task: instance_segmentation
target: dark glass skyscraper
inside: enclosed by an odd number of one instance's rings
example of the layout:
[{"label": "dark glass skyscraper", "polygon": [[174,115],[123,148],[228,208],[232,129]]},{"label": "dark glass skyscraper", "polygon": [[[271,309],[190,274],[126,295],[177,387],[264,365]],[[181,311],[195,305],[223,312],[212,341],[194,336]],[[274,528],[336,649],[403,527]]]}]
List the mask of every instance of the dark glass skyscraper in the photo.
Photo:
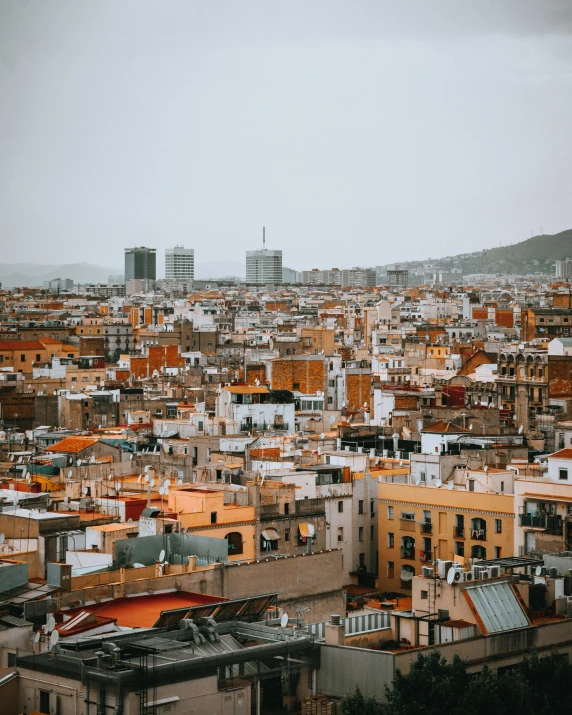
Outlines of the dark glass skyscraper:
[{"label": "dark glass skyscraper", "polygon": [[137,279],[156,280],[156,249],[141,247],[125,248],[125,281]]}]

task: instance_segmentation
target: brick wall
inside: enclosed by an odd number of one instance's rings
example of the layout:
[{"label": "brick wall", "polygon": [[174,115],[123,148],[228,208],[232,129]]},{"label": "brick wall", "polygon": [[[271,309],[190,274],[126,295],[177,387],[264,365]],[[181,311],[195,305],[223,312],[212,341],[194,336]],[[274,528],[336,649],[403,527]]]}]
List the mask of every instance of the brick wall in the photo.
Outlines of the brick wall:
[{"label": "brick wall", "polygon": [[548,364],[549,397],[557,397],[572,396],[572,357],[566,356],[550,356]]},{"label": "brick wall", "polygon": [[306,394],[314,393],[318,390],[325,390],[325,362],[323,359],[301,360],[293,360],[285,359],[283,360],[275,360],[272,364],[272,389],[283,389],[292,391],[296,390]]}]

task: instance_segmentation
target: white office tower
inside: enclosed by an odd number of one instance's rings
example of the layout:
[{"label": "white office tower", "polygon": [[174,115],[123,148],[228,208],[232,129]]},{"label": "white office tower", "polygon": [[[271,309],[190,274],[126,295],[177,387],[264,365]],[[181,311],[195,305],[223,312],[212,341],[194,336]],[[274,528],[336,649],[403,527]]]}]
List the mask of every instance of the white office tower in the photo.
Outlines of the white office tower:
[{"label": "white office tower", "polygon": [[265,248],[265,231],[263,228],[263,249],[250,251],[246,251],[246,283],[261,284],[275,283],[280,284],[283,282],[282,269],[282,250],[270,250]]},{"label": "white office tower", "polygon": [[173,248],[165,250],[165,276],[167,280],[184,281],[194,281],[194,249],[187,249],[182,246],[176,246]]}]

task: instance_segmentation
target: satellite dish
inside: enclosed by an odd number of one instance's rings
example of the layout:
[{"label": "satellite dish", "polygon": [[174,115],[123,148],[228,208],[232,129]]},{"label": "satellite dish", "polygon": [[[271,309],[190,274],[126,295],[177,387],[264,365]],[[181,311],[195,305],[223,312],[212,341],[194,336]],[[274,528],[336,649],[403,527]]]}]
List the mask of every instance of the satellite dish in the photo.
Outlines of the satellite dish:
[{"label": "satellite dish", "polygon": [[52,632],[54,630],[56,623],[54,616],[50,614],[48,617],[47,622],[47,626],[48,632]]},{"label": "satellite dish", "polygon": [[472,422],[469,426],[469,430],[473,431],[471,430],[473,430],[473,425]]},{"label": "satellite dish", "polygon": [[144,471],[147,472],[151,469],[151,465],[147,465],[144,467]]},{"label": "satellite dish", "polygon": [[452,585],[455,581],[456,569],[451,567],[447,573],[447,580],[448,584]]},{"label": "satellite dish", "polygon": [[159,488],[159,493],[162,497],[165,493],[165,486],[164,488],[163,486]]},{"label": "satellite dish", "polygon": [[38,631],[34,634],[34,636],[33,640],[35,644],[39,643],[41,637],[41,633],[42,632]]},{"label": "satellite dish", "polygon": [[524,427],[522,424],[520,426],[519,425],[518,434],[522,434]]},{"label": "satellite dish", "polygon": [[72,470],[69,470],[67,474],[68,478],[71,479],[73,475],[73,474]]},{"label": "satellite dish", "polygon": [[78,467],[82,465],[82,460],[80,459],[77,460],[77,465]]},{"label": "satellite dish", "polygon": [[149,476],[147,475],[149,474],[145,474],[144,479],[144,480],[147,484],[150,480]]},{"label": "satellite dish", "polygon": [[488,465],[485,465],[483,468],[483,470],[485,473],[488,472]]},{"label": "satellite dish", "polygon": [[9,459],[10,462],[13,462],[14,460],[15,455],[14,454],[10,454]]},{"label": "satellite dish", "polygon": [[155,485],[155,480],[153,479],[151,479],[149,483],[151,488],[153,488]]},{"label": "satellite dish", "polygon": [[59,639],[59,632],[55,630],[51,633],[50,640],[50,646],[54,646],[58,643]]},{"label": "satellite dish", "polygon": [[82,493],[85,495],[83,496],[87,496],[89,489],[87,486],[83,488]]},{"label": "satellite dish", "polygon": [[132,453],[130,456],[130,460],[133,460],[134,455]]},{"label": "satellite dish", "polygon": [[180,485],[183,484],[183,480],[182,478],[178,478],[176,481],[176,484]]},{"label": "satellite dish", "polygon": [[138,563],[133,563],[133,568],[143,568],[144,566],[144,564]]},{"label": "satellite dish", "polygon": [[160,562],[164,562],[165,556],[165,550],[161,550],[160,554],[159,555],[159,560]]},{"label": "satellite dish", "polygon": [[326,436],[325,433],[322,432],[320,435],[320,440],[325,440]]},{"label": "satellite dish", "polygon": [[538,565],[535,570],[535,575],[537,576],[541,576],[542,574],[542,566]]},{"label": "satellite dish", "polygon": [[284,613],[281,618],[280,624],[282,628],[288,627],[289,617],[287,613]]},{"label": "satellite dish", "polygon": [[435,482],[435,486],[437,487],[441,487],[442,483],[440,479],[436,479]]},{"label": "satellite dish", "polygon": [[22,464],[23,458],[20,456],[17,461],[17,464]]},{"label": "satellite dish", "polygon": [[454,483],[451,481],[447,483],[447,489],[449,490],[453,490],[454,486]]},{"label": "satellite dish", "polygon": [[166,479],[163,484],[166,490],[167,489],[171,486],[171,482],[170,479]]},{"label": "satellite dish", "polygon": [[117,482],[116,482],[114,486],[116,491],[118,491],[119,492],[121,488],[121,483]]}]

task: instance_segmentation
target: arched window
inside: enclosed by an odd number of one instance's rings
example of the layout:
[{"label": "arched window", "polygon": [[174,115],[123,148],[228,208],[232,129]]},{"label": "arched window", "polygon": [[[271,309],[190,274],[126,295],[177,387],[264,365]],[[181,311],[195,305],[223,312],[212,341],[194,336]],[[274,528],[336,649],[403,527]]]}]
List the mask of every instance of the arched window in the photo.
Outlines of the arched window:
[{"label": "arched window", "polygon": [[486,559],[486,548],[481,545],[475,545],[471,547],[471,558],[482,559]]},{"label": "arched window", "polygon": [[401,566],[400,578],[401,582],[401,588],[407,590],[412,590],[412,580],[415,574],[415,568],[409,564],[405,564]]},{"label": "arched window", "polygon": [[242,534],[239,532],[229,532],[226,536],[228,547],[228,554],[229,556],[241,554],[243,553],[243,543]]}]

